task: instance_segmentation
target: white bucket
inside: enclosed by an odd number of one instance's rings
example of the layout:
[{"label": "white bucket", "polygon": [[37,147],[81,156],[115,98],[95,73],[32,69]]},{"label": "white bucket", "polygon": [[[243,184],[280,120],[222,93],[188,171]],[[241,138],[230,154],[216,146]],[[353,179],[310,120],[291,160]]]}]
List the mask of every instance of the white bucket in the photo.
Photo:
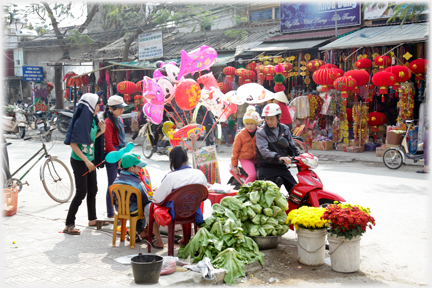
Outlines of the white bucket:
[{"label": "white bucket", "polygon": [[328,235],[329,247],[329,252],[331,260],[331,269],[337,272],[348,273],[355,272],[359,270],[360,262],[360,241],[361,237],[359,236],[352,238],[352,240],[345,239],[344,237],[329,236]]},{"label": "white bucket", "polygon": [[298,250],[298,261],[302,264],[306,265],[313,266],[323,265],[325,260],[325,244],[327,231],[325,229],[321,229],[312,231],[305,229],[300,228],[296,230],[298,237],[298,244],[297,242]]}]

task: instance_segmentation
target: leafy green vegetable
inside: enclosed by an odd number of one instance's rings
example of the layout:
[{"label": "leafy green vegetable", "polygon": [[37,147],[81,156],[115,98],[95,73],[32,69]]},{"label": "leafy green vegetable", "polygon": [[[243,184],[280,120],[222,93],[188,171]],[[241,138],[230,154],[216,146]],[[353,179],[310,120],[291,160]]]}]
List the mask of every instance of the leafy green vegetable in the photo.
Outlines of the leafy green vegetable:
[{"label": "leafy green vegetable", "polygon": [[275,201],[276,206],[280,207],[281,209],[285,211],[288,210],[288,203],[286,199],[284,198],[286,197],[279,197],[281,198],[275,199],[274,203]]},{"label": "leafy green vegetable", "polygon": [[264,215],[272,217],[270,216],[273,216],[273,210],[270,208],[264,208],[263,211]]},{"label": "leafy green vegetable", "polygon": [[263,214],[260,220],[260,224],[262,225],[266,224],[269,217],[264,215]]},{"label": "leafy green vegetable", "polygon": [[249,226],[249,235],[252,236],[258,236],[260,235],[259,226],[260,225],[257,225],[253,224]]},{"label": "leafy green vegetable", "polygon": [[249,218],[251,219],[255,217],[256,215],[256,214],[252,208],[253,207],[248,206],[247,209],[247,213]]},{"label": "leafy green vegetable", "polygon": [[261,236],[265,237],[266,235],[267,237],[267,232],[265,230],[262,226],[259,226],[258,230],[259,230]]},{"label": "leafy green vegetable", "polygon": [[220,202],[221,205],[225,207],[230,209],[232,211],[237,211],[243,208],[244,208],[244,206],[242,202],[236,198],[234,197],[224,197]]},{"label": "leafy green vegetable", "polygon": [[237,226],[233,219],[229,218],[228,218],[224,226],[223,227],[223,232],[227,234],[229,233],[233,233],[234,230]]},{"label": "leafy green vegetable", "polygon": [[278,225],[278,223],[277,219],[273,218],[274,217],[269,217],[267,220],[266,224],[268,224],[272,226],[273,227]]},{"label": "leafy green vegetable", "polygon": [[249,197],[250,201],[254,204],[257,204],[258,203],[260,199],[260,195],[258,191],[252,191],[249,195]]},{"label": "leafy green vegetable", "polygon": [[289,228],[289,226],[287,225],[281,225],[283,228],[280,234],[278,235],[282,235],[288,232]]},{"label": "leafy green vegetable", "polygon": [[273,202],[276,198],[281,197],[281,192],[280,194],[279,190],[275,190],[272,188],[268,188],[264,195],[265,197],[266,202],[268,206],[271,206]]},{"label": "leafy green vegetable", "polygon": [[255,216],[255,217],[251,219],[252,223],[255,223],[253,224],[259,225],[261,222],[261,218],[265,215],[259,214]]},{"label": "leafy green vegetable", "polygon": [[227,248],[227,249],[218,254],[212,262],[213,266],[219,268],[225,269],[226,271],[224,278],[225,283],[229,285],[234,285],[237,278],[241,277],[245,277],[245,263],[248,262],[248,259],[240,253],[235,250],[236,249],[231,248]]},{"label": "leafy green vegetable", "polygon": [[282,212],[284,211],[279,207],[277,206],[271,206],[271,210],[272,208],[273,213],[272,217],[276,217],[278,215]]},{"label": "leafy green vegetable", "polygon": [[260,197],[259,204],[262,208],[268,208],[271,206],[267,204],[264,194],[263,193]]},{"label": "leafy green vegetable", "polygon": [[218,221],[214,223],[211,229],[210,233],[214,235],[218,238],[220,238],[224,235],[223,228],[223,227],[220,221]]},{"label": "leafy green vegetable", "polygon": [[262,209],[264,209],[258,204],[252,204],[251,207],[256,214],[258,214],[262,213]]},{"label": "leafy green vegetable", "polygon": [[284,213],[280,214],[275,217],[277,219],[278,223],[278,224],[282,225],[286,224],[287,215]]},{"label": "leafy green vegetable", "polygon": [[272,233],[273,230],[275,230],[273,226],[268,224],[264,224],[266,225],[261,225],[261,226],[265,231],[268,236],[271,232]]}]

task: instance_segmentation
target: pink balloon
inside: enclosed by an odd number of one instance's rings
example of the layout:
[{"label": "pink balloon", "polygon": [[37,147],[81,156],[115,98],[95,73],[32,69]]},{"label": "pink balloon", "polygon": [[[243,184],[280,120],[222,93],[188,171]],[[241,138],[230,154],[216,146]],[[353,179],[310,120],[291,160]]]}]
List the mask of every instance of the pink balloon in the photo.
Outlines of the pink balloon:
[{"label": "pink balloon", "polygon": [[205,89],[210,90],[212,86],[213,87],[220,90],[217,81],[214,76],[212,72],[210,72],[198,78],[197,81],[198,83],[203,84],[203,89]]},{"label": "pink balloon", "polygon": [[190,73],[193,75],[194,73],[205,69],[210,70],[210,68],[213,64],[217,58],[217,54],[216,50],[210,47],[204,45],[199,48],[194,50],[189,53],[183,50],[181,52],[181,60],[180,71],[178,75],[178,82],[184,76]]},{"label": "pink balloon", "polygon": [[161,88],[157,84],[154,80],[146,76],[144,76],[142,84],[143,86],[143,96],[145,100],[149,103],[157,105],[163,105],[164,103],[164,94]]},{"label": "pink balloon", "polygon": [[162,105],[158,105],[147,103],[146,103],[142,109],[144,113],[148,118],[151,123],[156,124],[160,124],[162,120],[163,116],[164,106]]},{"label": "pink balloon", "polygon": [[167,77],[163,77],[158,80],[157,81],[158,86],[161,88],[164,94],[164,101],[165,103],[169,103],[174,96],[175,94],[176,88],[177,86]]}]

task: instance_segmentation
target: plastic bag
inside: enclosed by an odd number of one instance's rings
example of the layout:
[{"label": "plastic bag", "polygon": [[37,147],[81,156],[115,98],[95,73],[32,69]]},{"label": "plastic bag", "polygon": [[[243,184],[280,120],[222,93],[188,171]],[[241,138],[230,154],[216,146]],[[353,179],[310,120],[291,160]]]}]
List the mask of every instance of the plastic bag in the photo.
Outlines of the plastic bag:
[{"label": "plastic bag", "polygon": [[176,270],[176,262],[177,262],[179,258],[177,257],[167,256],[163,256],[163,264],[161,270],[160,275],[168,275],[174,273]]},{"label": "plastic bag", "polygon": [[154,205],[154,218],[157,223],[161,226],[167,226],[171,223],[172,219],[170,214],[169,212],[169,208],[168,208],[164,206]]}]

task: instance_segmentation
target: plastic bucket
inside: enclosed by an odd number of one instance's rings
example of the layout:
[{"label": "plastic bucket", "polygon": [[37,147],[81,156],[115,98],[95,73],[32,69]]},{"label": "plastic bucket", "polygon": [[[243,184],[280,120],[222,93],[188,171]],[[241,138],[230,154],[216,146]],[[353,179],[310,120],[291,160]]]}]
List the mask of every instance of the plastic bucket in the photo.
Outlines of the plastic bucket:
[{"label": "plastic bucket", "polygon": [[134,278],[136,284],[154,284],[158,283],[163,262],[163,257],[153,254],[142,255],[140,252],[138,255],[131,258],[131,264],[133,272]]},{"label": "plastic bucket", "polygon": [[10,189],[7,188],[3,189],[3,215],[6,216],[10,216],[15,215],[17,211],[18,197],[18,189],[16,188],[12,188]]},{"label": "plastic bucket", "polygon": [[298,261],[302,264],[306,265],[313,266],[323,265],[325,260],[325,244],[327,231],[325,229],[321,229],[312,231],[305,229],[300,228],[296,230],[298,237],[298,244],[297,242],[298,250]]},{"label": "plastic bucket", "polygon": [[346,239],[343,237],[330,236],[330,234],[328,238],[329,244],[329,251],[331,262],[331,269],[337,272],[348,273],[355,272],[359,270],[360,262],[360,241],[361,237],[359,235],[351,240]]}]

